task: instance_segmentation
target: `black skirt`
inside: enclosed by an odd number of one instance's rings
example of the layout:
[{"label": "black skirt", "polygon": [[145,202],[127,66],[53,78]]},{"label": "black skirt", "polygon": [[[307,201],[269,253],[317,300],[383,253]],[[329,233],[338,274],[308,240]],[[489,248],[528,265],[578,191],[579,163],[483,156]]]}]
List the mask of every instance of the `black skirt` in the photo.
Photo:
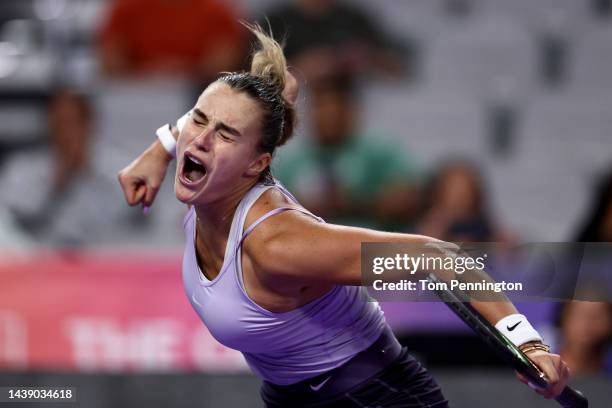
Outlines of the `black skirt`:
[{"label": "black skirt", "polygon": [[390,330],[386,330],[374,344],[343,365],[324,374],[291,385],[281,386],[264,381],[260,391],[267,408],[293,407],[314,408],[342,408],[346,407],[393,408],[441,408],[448,407],[448,402],[444,397],[439,386],[428,372],[406,349],[401,347]]}]

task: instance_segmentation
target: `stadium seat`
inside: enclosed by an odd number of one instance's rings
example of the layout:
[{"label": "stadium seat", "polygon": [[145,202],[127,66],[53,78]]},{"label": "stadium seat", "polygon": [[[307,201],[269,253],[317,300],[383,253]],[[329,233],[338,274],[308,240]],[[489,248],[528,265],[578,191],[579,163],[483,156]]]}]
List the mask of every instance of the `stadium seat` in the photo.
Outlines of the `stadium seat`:
[{"label": "stadium seat", "polygon": [[425,168],[450,156],[462,155],[476,159],[486,150],[486,125],[484,108],[476,99],[468,94],[442,92],[437,89],[420,88],[416,89],[407,86],[373,85],[365,88],[363,109],[365,126],[376,131],[382,131],[395,138],[400,146],[404,146]]},{"label": "stadium seat", "polygon": [[531,88],[536,81],[538,64],[537,51],[534,39],[522,24],[514,19],[496,16],[482,16],[458,20],[446,26],[433,37],[424,56],[424,79],[431,84],[450,89],[467,89],[489,97],[497,97],[501,95],[521,93]]},{"label": "stadium seat", "polygon": [[612,90],[612,25],[609,24],[595,25],[588,31],[574,42],[571,54],[569,70],[569,78],[570,86],[578,89],[582,88],[598,90],[604,87]]},{"label": "stadium seat", "polygon": [[518,223],[517,229],[530,232],[535,238],[564,240],[569,239],[591,199],[591,181],[612,163],[612,147],[610,130],[612,126],[612,93],[572,92],[561,92],[536,96],[526,107],[523,119],[518,129],[519,140],[516,159],[513,163],[500,167],[499,180],[503,180],[505,187],[496,191],[501,206],[510,212],[507,216]]}]

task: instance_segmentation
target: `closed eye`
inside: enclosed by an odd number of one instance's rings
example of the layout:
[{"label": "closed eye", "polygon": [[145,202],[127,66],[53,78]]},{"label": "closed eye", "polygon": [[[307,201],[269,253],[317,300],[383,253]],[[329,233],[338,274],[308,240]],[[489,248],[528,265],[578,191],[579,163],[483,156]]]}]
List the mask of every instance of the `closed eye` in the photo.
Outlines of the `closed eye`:
[{"label": "closed eye", "polygon": [[[203,112],[197,108],[192,109],[194,123],[200,126],[208,125],[209,120],[208,116]],[[219,131],[219,130],[229,134],[235,137],[241,137],[241,133],[237,129],[226,124],[222,122],[220,122],[215,125],[216,130]],[[222,134],[222,137],[227,140],[235,140],[224,134]]]},{"label": "closed eye", "polygon": [[230,137],[220,132],[219,133],[220,137],[224,140],[228,141],[232,141],[234,140]]},{"label": "closed eye", "polygon": [[195,124],[200,125],[205,125],[209,123],[208,118],[203,112],[196,108],[195,107],[192,111],[192,115],[191,116]]}]

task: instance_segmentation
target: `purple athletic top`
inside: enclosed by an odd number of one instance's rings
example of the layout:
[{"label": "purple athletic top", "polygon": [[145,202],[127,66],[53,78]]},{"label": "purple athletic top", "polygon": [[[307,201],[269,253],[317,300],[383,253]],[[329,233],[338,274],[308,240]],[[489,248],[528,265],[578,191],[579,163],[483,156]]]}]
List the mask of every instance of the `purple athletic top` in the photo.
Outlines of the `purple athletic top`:
[{"label": "purple athletic top", "polygon": [[191,304],[211,333],[219,342],[231,348],[241,351],[252,370],[265,380],[278,385],[292,384],[321,374],[343,364],[356,354],[370,346],[381,334],[386,325],[383,314],[377,302],[369,301],[366,289],[358,286],[335,286],[329,292],[301,307],[284,313],[275,313],[268,311],[251,300],[244,289],[241,265],[241,242],[256,226],[270,217],[283,211],[296,210],[322,220],[304,209],[284,207],[273,210],[256,221],[244,232],[244,225],[249,209],[268,188],[277,188],[296,203],[295,199],[278,181],[275,185],[257,184],[243,197],[234,214],[225,252],[224,263],[218,276],[212,282],[204,276],[198,265],[195,250],[195,212],[193,207],[185,217],[184,226],[187,237],[182,270],[185,291]]}]

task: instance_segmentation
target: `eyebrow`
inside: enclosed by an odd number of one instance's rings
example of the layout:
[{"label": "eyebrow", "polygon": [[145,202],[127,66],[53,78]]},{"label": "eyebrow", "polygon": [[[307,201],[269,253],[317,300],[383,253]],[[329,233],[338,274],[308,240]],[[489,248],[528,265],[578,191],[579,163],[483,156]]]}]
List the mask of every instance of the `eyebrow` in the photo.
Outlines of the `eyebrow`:
[{"label": "eyebrow", "polygon": [[[242,134],[236,129],[222,122],[218,122],[216,126],[218,129],[226,131],[231,134],[238,137],[242,136]],[[208,118],[206,114],[197,108],[193,108],[193,112],[202,119],[208,121]]]}]

